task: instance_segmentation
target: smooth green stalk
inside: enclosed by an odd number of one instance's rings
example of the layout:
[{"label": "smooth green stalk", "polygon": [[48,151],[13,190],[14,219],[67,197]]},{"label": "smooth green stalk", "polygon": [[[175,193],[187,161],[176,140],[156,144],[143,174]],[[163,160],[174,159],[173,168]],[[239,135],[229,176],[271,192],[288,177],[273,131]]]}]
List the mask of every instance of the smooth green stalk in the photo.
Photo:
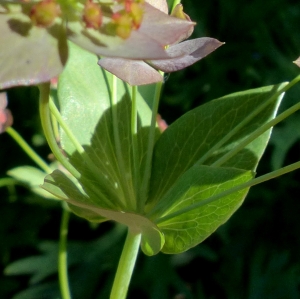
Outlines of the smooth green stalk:
[{"label": "smooth green stalk", "polygon": [[52,128],[50,117],[49,103],[50,87],[50,83],[44,83],[39,85],[40,95],[39,108],[40,106],[40,116],[43,129],[45,136],[50,148],[54,155],[58,160],[75,178],[80,179],[80,173],[70,164],[68,160],[63,154],[61,150],[57,144]]},{"label": "smooth green stalk", "polygon": [[231,138],[246,125],[267,106],[278,97],[293,86],[300,81],[300,76],[298,76],[290,82],[284,86],[266,101],[259,106],[251,113],[241,122],[228,134],[225,136],[218,142],[212,147],[211,147],[209,151],[199,159],[198,164],[202,164],[218,149],[224,144]]},{"label": "smooth green stalk", "polygon": [[247,182],[234,187],[227,190],[209,198],[201,201],[201,202],[191,205],[178,211],[165,216],[159,219],[154,223],[158,224],[178,216],[191,211],[220,199],[231,194],[247,188],[249,188],[253,186],[272,179],[285,174],[293,171],[300,168],[300,161],[274,171],[267,174],[251,180]]},{"label": "smooth green stalk", "polygon": [[176,6],[177,5],[181,3],[181,0],[174,0],[173,3],[171,11],[172,12]]},{"label": "smooth green stalk", "polygon": [[53,171],[52,170],[45,161],[41,158],[37,154],[22,137],[18,132],[11,127],[9,127],[6,129],[6,133],[8,133],[17,143],[30,158],[42,169],[47,173],[51,173]]},{"label": "smooth green stalk", "polygon": [[266,131],[292,114],[298,110],[300,109],[300,103],[298,103],[293,106],[282,113],[272,120],[262,126],[256,130],[245,139],[241,142],[238,145],[212,164],[210,165],[217,167],[222,165],[223,164],[228,160],[235,155],[241,150],[247,146],[247,145],[258,137]]},{"label": "smooth green stalk", "polygon": [[53,115],[68,137],[77,150],[80,154],[84,153],[84,149],[67,125],[64,121],[61,115],[56,106],[51,98],[50,97],[49,106],[50,110]]},{"label": "smooth green stalk", "polygon": [[160,97],[163,83],[161,82],[160,82],[156,84],[156,88],[153,102],[152,107],[152,112],[151,123],[149,133],[147,152],[145,166],[145,171],[141,187],[141,193],[140,198],[142,206],[142,209],[147,199],[148,187],[149,182],[151,174],[151,169],[153,153],[155,138],[155,133],[157,122],[157,116]]},{"label": "smooth green stalk", "polygon": [[[66,134],[72,143],[79,154],[84,154],[85,150],[84,149],[68,126],[63,119],[61,115],[53,101],[50,98],[49,107],[51,112],[55,119],[59,124]],[[94,173],[96,177],[100,177],[99,176],[98,170],[99,171],[93,162],[89,157],[88,155],[84,155],[85,162],[87,167]],[[120,207],[124,208],[124,207],[123,203],[119,201],[118,203]],[[106,201],[108,205],[112,205],[111,204],[110,200]],[[105,200],[105,196],[101,198],[103,199],[101,200]],[[115,190],[113,188],[113,186],[111,190]],[[118,198],[117,195],[116,198]]]},{"label": "smooth green stalk", "polygon": [[[60,136],[58,122],[56,118],[52,112],[51,112],[51,116],[50,114],[52,127],[54,134],[54,135],[57,141],[58,139],[59,141]],[[50,94],[50,101],[49,105],[50,104],[49,107],[51,111],[51,104],[52,105],[51,102],[53,102],[54,106],[56,107],[53,100],[52,96]]]},{"label": "smooth green stalk", "polygon": [[63,208],[61,224],[60,229],[59,250],[58,259],[58,271],[59,281],[62,298],[63,299],[71,299],[71,296],[69,286],[68,277],[67,256],[67,245],[68,225],[69,221],[70,213],[67,209],[68,208]]},{"label": "smooth green stalk", "polygon": [[[79,178],[80,174],[69,162],[63,154],[57,144],[52,127],[50,116],[49,104],[50,92],[50,83],[45,83],[40,85],[39,84],[40,94],[40,113],[41,121],[44,133],[48,143],[53,153],[58,160],[74,177]],[[68,226],[69,212],[64,210],[62,217],[62,223],[60,229],[59,254],[59,262],[58,266],[59,270],[59,276],[60,286],[62,294],[62,299],[71,299],[69,288],[67,270],[67,236]]]},{"label": "smooth green stalk", "polygon": [[126,297],[131,278],[137,257],[141,238],[141,233],[133,232],[128,230],[127,236],[119,262],[112,289],[110,296],[110,299],[125,299]]},{"label": "smooth green stalk", "polygon": [[1,178],[0,181],[0,188],[3,187],[15,185],[20,183],[16,180],[12,178]]},{"label": "smooth green stalk", "polygon": [[139,174],[138,153],[138,149],[137,128],[137,116],[138,118],[137,109],[137,86],[132,86],[132,99],[131,120],[131,133],[132,143],[133,163],[134,184],[134,187],[136,196],[137,206],[139,210],[139,205],[140,201],[138,199],[138,194],[139,178]]},{"label": "smooth green stalk", "polygon": [[122,181],[124,196],[125,204],[127,208],[131,209],[135,209],[135,203],[134,201],[129,194],[128,189],[128,183],[126,177],[126,173],[122,152],[122,150],[120,138],[118,120],[118,109],[117,104],[118,106],[117,95],[117,80],[118,80],[116,76],[113,76],[111,96],[112,117],[113,123],[113,129],[114,139],[116,151],[116,155],[118,163],[120,170],[120,177]]}]

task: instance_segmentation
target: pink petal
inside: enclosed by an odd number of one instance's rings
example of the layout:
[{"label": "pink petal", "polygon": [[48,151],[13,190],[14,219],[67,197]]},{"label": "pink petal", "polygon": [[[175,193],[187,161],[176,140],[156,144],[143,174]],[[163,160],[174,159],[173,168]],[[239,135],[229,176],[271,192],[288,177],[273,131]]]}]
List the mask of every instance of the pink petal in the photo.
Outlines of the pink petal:
[{"label": "pink petal", "polygon": [[165,46],[170,45],[177,43],[180,39],[181,41],[184,35],[187,39],[192,32],[195,23],[190,21],[184,20],[178,18],[172,17],[158,10],[150,5],[149,6],[146,2],[145,7],[144,18],[141,26],[138,31],[146,35],[155,39],[161,44]]},{"label": "pink petal", "polygon": [[68,39],[85,49],[98,55],[109,57],[114,57],[134,59],[163,59],[168,57],[163,47],[174,43],[193,28],[195,24],[191,22],[172,17],[166,14],[146,3],[145,4],[144,18],[140,28],[136,31],[132,31],[131,35],[128,39],[124,40],[117,37],[107,36],[91,29],[87,29],[79,22],[68,22]]},{"label": "pink petal", "polygon": [[162,81],[163,77],[159,73],[159,72],[154,69],[144,62],[143,61],[129,60],[117,58],[104,58],[99,60],[98,64],[102,67],[116,76],[122,80],[132,85],[141,85],[154,83]]},{"label": "pink petal", "polygon": [[147,61],[153,67],[164,72],[174,72],[180,70],[189,66],[193,64],[206,56],[215,50],[223,44],[217,40],[212,38],[199,38],[195,39],[182,42],[182,43],[170,46],[166,51],[170,58],[170,59],[155,60]]},{"label": "pink petal", "polygon": [[168,14],[168,5],[166,0],[146,0],[147,4],[148,3],[157,9],[165,13],[166,14]]},{"label": "pink petal", "polygon": [[7,97],[5,92],[1,92],[3,93],[0,93],[0,133],[3,133],[7,127],[11,126],[13,122],[13,118],[11,113],[10,110],[4,108],[7,106]]},{"label": "pink petal", "polygon": [[63,29],[57,25],[53,26],[48,30],[31,25],[30,19],[21,13],[14,13],[12,14],[0,14],[0,59],[1,63],[0,72],[0,89],[6,88],[19,85],[32,85],[48,81],[53,77],[59,74],[62,70],[67,58],[67,50],[66,39]]},{"label": "pink petal", "polygon": [[0,95],[0,111],[5,109],[7,105],[8,101],[7,100],[7,96],[6,92],[1,92]]}]

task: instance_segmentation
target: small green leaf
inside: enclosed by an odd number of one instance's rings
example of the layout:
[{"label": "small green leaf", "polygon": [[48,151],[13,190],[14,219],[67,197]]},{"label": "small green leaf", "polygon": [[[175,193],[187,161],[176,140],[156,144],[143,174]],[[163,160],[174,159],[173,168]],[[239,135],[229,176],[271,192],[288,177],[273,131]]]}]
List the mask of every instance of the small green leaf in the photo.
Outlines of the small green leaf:
[{"label": "small green leaf", "polygon": [[[141,246],[144,253],[148,255],[153,255],[158,253],[161,249],[164,243],[164,238],[156,225],[145,217],[137,214],[118,210],[113,210],[106,206],[103,201],[99,200],[98,194],[92,194],[91,192],[87,195],[74,183],[63,173],[56,169],[52,174],[47,176],[42,187],[43,188],[52,194],[66,201],[73,212],[80,217],[85,218],[90,221],[99,222],[107,220],[113,220],[127,226],[130,230],[143,233],[142,234]],[[97,188],[95,186],[96,191],[97,193]]]},{"label": "small green leaf", "polygon": [[40,255],[32,256],[28,257],[15,261],[7,266],[4,271],[6,275],[17,275],[32,274],[30,281],[31,285],[42,281],[47,277],[56,273],[57,269],[58,256],[57,258],[58,247],[57,243],[51,242],[44,242],[39,245],[39,250],[43,253]]},{"label": "small green leaf", "polygon": [[[207,165],[211,165],[237,145],[263,124],[274,118],[281,100],[282,96],[275,96],[271,102],[260,112],[241,128],[240,125],[251,113],[255,113],[259,108],[262,105],[278,91],[284,84],[265,87],[231,94],[203,105],[187,113],[167,128],[156,143],[154,152],[149,201],[152,207],[168,191],[180,176],[196,163]],[[261,158],[270,136],[271,130],[269,130],[254,140],[232,158],[221,166],[232,167],[255,171],[259,160]],[[222,144],[218,143],[223,140]],[[233,136],[230,135],[235,132]]]},{"label": "small green leaf", "polygon": [[24,183],[29,186],[29,187],[32,191],[33,192],[42,197],[52,199],[57,199],[57,197],[52,195],[41,188],[40,185],[43,184],[44,179],[46,175],[46,173],[34,167],[30,166],[21,166],[12,169],[8,171],[8,175],[9,175],[19,181]]},{"label": "small green leaf", "polygon": [[[231,188],[239,185],[253,178],[253,172],[230,168],[222,168],[207,166],[201,166],[195,165],[187,171],[165,195],[160,201],[153,211],[154,215],[151,215],[150,219],[155,219],[154,222],[159,222],[158,226],[165,237],[165,244],[161,252],[174,254],[185,251],[201,242],[214,232],[219,226],[226,222],[242,203],[247,193],[249,188],[230,194],[210,203],[204,201]],[[195,204],[200,204],[202,200],[204,205],[180,214],[181,210],[191,207]],[[180,215],[169,216],[177,211]],[[165,221],[162,219],[168,217]]]}]

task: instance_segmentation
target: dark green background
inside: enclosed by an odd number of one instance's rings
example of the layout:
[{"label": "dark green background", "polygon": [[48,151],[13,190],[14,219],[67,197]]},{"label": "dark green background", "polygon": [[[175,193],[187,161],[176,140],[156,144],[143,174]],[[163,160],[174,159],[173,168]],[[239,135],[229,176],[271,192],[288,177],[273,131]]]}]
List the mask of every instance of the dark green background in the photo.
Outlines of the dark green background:
[{"label": "dark green background", "polygon": [[[300,211],[299,192],[300,170],[253,188],[250,192],[244,204],[234,216],[213,235],[200,245],[181,255],[171,256],[160,254],[154,257],[139,256],[128,298],[163,299],[203,298],[293,299],[300,298],[300,223],[299,219]],[[211,36],[227,43],[202,61],[167,78],[160,108],[161,115],[169,124],[190,109],[210,100],[232,92],[288,81],[294,78],[300,71],[292,62],[300,55],[300,2],[281,0],[263,1],[259,0],[247,1],[226,0],[218,1],[183,0],[185,10],[197,24],[193,37]],[[55,257],[61,213],[60,205],[37,197],[24,188],[18,187],[14,190],[0,189],[0,298],[31,299],[54,299],[59,298],[56,273],[36,283],[30,281],[30,275],[6,276],[2,270],[14,261],[31,256],[37,257],[29,262],[41,273],[51,266],[55,267]],[[107,299],[123,243],[124,230],[109,223],[95,227],[72,215],[70,225],[70,249],[69,256],[71,285],[74,299]],[[9,89],[9,106],[14,116],[14,126],[45,159],[50,152],[42,138],[38,114],[36,88]],[[258,175],[266,173],[276,167],[299,160],[299,145],[300,127],[296,127],[299,117],[299,113],[276,128],[258,171]],[[13,167],[26,164],[33,165],[29,159],[7,135],[3,134],[0,138],[0,177],[6,177],[6,171]],[[285,109],[300,100],[300,87],[295,87],[286,95],[281,109]],[[43,254],[40,248],[47,248],[48,256]]]}]

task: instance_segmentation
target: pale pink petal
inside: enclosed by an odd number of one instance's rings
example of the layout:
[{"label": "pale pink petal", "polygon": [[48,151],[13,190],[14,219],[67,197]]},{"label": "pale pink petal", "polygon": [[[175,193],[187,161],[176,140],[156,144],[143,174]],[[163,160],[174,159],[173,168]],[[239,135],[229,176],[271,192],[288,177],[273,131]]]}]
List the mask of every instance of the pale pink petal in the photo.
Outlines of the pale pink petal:
[{"label": "pale pink petal", "polygon": [[58,24],[48,29],[32,26],[28,17],[21,13],[5,14],[0,14],[0,23],[1,27],[0,38],[0,89],[6,88],[19,85],[32,85],[48,81],[53,77],[57,75],[62,71],[67,59],[67,51],[66,38],[62,29]]},{"label": "pale pink petal", "polygon": [[85,28],[80,22],[68,22],[68,38],[75,43],[85,49],[98,55],[109,57],[115,57],[133,59],[163,59],[167,57],[164,47],[174,43],[193,28],[195,23],[189,21],[183,20],[169,16],[166,14],[146,3],[145,4],[144,18],[141,27],[137,30],[132,32],[130,37],[125,40],[115,37],[106,36],[94,30]]},{"label": "pale pink petal", "polygon": [[166,0],[146,0],[147,4],[148,3],[157,9],[165,13],[166,14],[168,14],[168,5]]},{"label": "pale pink petal", "polygon": [[170,58],[170,59],[155,60],[147,61],[151,66],[164,72],[174,72],[180,70],[189,66],[193,64],[206,56],[215,50],[223,44],[216,39],[210,38],[204,37],[206,38],[201,38],[185,41],[179,44],[173,45],[169,47],[166,51]]},{"label": "pale pink petal", "polygon": [[7,105],[7,96],[5,92],[1,92],[3,93],[0,93],[0,133],[3,133],[7,127],[11,126],[13,122],[13,118],[11,113],[10,110],[6,109],[5,109]]},{"label": "pale pink petal", "polygon": [[180,39],[181,41],[184,35],[186,39],[192,33],[195,23],[187,20],[184,20],[170,16],[157,10],[157,9],[146,3],[145,8],[144,18],[141,26],[138,31],[150,37],[154,38],[161,44],[165,46],[170,45],[177,43]]},{"label": "pale pink petal", "polygon": [[159,73],[159,72],[154,69],[144,62],[142,61],[130,60],[115,58],[103,58],[97,63],[102,67],[116,76],[122,80],[132,85],[141,85],[154,83],[158,82],[163,81],[163,77]]},{"label": "pale pink petal", "polygon": [[6,108],[6,107],[8,103],[7,99],[7,95],[6,92],[1,92],[0,95],[0,111]]},{"label": "pale pink petal", "polygon": [[300,66],[300,57],[299,57],[294,61],[292,62],[295,63],[299,68]]}]

